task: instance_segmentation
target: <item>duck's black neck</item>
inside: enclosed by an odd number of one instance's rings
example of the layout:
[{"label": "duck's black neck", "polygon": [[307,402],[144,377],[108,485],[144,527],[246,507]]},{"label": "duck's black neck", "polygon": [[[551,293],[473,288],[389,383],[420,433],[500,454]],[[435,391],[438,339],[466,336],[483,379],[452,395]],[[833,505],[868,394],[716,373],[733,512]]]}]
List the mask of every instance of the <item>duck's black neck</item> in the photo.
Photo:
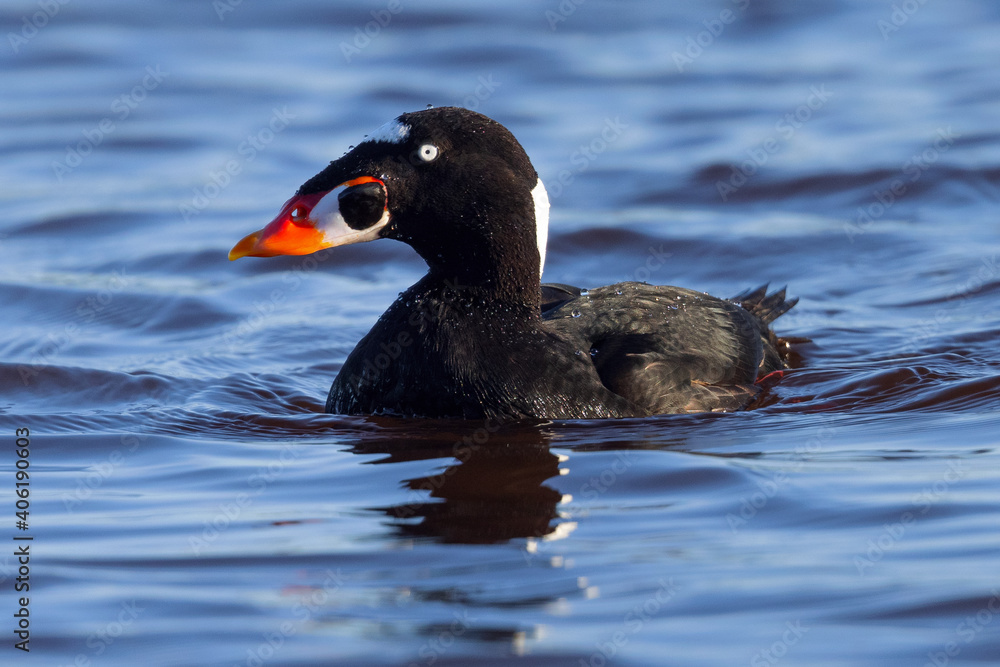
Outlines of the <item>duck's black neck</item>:
[{"label": "duck's black neck", "polygon": [[449,229],[449,236],[444,242],[439,238],[425,245],[420,239],[406,239],[429,265],[429,274],[420,282],[434,289],[449,289],[468,295],[470,302],[478,300],[486,304],[494,304],[513,312],[522,311],[537,316],[540,308],[540,258],[533,224],[526,224],[522,221],[503,220],[496,224],[461,224],[441,225]]},{"label": "duck's black neck", "polygon": [[[512,319],[534,320],[540,316],[540,284],[537,272],[532,275],[526,272],[479,262],[474,258],[469,258],[470,265],[431,265],[429,272],[415,287],[422,294],[451,305],[462,304],[464,310],[470,313],[481,312],[485,315],[502,314],[508,323]],[[479,265],[479,271],[468,270],[471,265]]]}]

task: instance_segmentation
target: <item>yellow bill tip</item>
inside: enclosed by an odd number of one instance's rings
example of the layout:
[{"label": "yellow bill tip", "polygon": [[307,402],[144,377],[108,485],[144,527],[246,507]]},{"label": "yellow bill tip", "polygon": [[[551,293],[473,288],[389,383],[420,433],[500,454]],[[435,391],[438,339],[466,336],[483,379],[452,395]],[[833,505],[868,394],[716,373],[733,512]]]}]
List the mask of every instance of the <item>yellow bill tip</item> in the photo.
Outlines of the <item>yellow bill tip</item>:
[{"label": "yellow bill tip", "polygon": [[234,246],[230,251],[227,258],[232,261],[248,256],[252,255],[256,247],[260,237],[259,232],[248,235],[245,237]]}]

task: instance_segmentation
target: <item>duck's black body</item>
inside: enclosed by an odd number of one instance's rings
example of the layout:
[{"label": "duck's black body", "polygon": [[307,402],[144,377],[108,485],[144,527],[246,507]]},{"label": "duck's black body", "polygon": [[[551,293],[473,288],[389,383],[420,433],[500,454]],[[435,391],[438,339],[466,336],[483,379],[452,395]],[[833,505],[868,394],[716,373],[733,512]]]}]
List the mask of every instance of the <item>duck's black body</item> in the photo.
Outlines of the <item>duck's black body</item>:
[{"label": "duck's black body", "polygon": [[[540,285],[548,202],[536,173],[518,143],[502,126],[475,112],[446,108],[405,114],[305,184],[270,227],[238,244],[230,256],[288,254],[381,237],[406,241],[428,262],[429,273],[397,299],[351,353],[332,386],[325,410],[341,414],[392,414],[435,418],[498,419],[618,418],[682,412],[733,410],[746,406],[759,392],[759,379],[785,367],[781,353],[785,347],[767,327],[794,304],[781,291],[767,297],[762,288],[727,301],[682,288],[625,283],[587,291],[561,285]],[[287,240],[292,235],[309,234],[308,242]]]},{"label": "duck's black body", "polygon": [[374,414],[385,412],[415,416],[508,419],[535,417],[555,419],[633,417],[667,413],[736,410],[750,402],[759,392],[756,380],[785,367],[766,322],[791,307],[781,291],[765,299],[761,291],[749,295],[751,311],[734,302],[680,288],[626,282],[585,292],[564,286],[544,285],[541,293],[548,297],[545,311],[521,318],[502,308],[495,309],[429,276],[402,294],[352,352],[332,386],[325,410],[339,414]]}]

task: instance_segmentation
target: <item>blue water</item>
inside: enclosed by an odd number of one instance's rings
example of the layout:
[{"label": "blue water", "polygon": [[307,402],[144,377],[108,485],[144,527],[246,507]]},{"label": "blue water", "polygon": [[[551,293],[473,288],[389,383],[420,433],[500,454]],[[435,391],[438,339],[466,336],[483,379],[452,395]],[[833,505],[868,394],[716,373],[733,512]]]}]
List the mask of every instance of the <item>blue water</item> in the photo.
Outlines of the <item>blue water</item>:
[{"label": "blue water", "polygon": [[[9,547],[0,558],[2,664],[91,665],[894,665],[990,665],[1000,663],[1000,348],[1000,231],[996,213],[1000,192],[1000,5],[970,1],[509,2],[492,7],[466,2],[54,2],[6,2],[0,9],[0,198],[0,399],[2,539],[31,535],[30,654],[14,649],[16,558]],[[635,278],[728,296],[769,281],[802,301],[776,324],[779,334],[812,338],[795,349],[794,367],[763,408],[744,413],[508,426],[323,416],[325,394],[345,357],[387,306],[425,267],[408,247],[386,241],[343,248],[319,257],[226,261],[232,244],[269,221],[300,184],[388,119],[429,104],[472,107],[504,123],[522,142],[549,190],[554,207],[545,280],[594,286]],[[29,529],[15,528],[16,428],[31,429]]]}]

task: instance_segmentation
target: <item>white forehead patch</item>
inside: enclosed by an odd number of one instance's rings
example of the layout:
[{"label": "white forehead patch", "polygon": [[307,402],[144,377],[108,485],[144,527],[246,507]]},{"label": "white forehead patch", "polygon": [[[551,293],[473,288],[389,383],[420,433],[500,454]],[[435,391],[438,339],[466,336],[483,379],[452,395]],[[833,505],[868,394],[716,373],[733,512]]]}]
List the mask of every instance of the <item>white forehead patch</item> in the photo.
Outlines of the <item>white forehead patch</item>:
[{"label": "white forehead patch", "polygon": [[364,142],[382,142],[399,144],[407,140],[410,134],[411,128],[409,125],[399,122],[397,118],[386,123],[365,138]]},{"label": "white forehead patch", "polygon": [[540,277],[544,267],[547,239],[549,215],[549,210],[550,206],[547,192],[540,178],[539,178],[536,185],[531,192],[534,203],[535,213],[536,239],[539,255],[540,262],[539,269]]}]

